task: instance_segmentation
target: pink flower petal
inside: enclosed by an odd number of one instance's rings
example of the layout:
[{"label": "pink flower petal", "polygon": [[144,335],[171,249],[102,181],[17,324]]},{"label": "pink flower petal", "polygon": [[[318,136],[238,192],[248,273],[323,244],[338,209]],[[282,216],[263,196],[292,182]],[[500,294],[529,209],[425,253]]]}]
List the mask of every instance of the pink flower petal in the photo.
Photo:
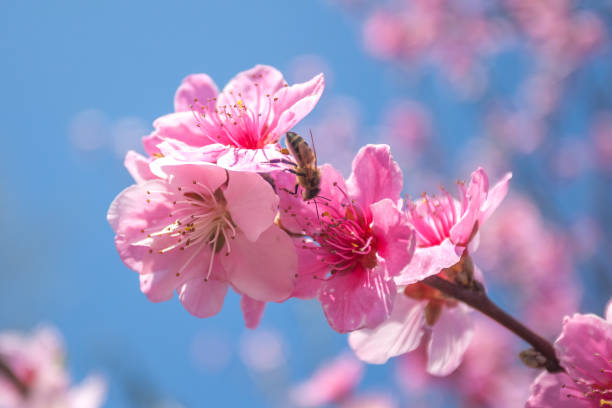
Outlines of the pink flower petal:
[{"label": "pink flower petal", "polygon": [[175,251],[163,254],[146,254],[143,260],[143,268],[140,275],[140,288],[150,301],[155,302],[162,302],[171,299],[178,288],[186,282],[193,279],[197,276],[203,280],[204,276],[202,271],[203,265],[208,265],[210,258],[210,249],[204,249],[198,252],[198,248],[191,248],[191,250],[181,251]]},{"label": "pink flower petal", "polygon": [[390,314],[396,291],[396,287],[392,280],[386,280],[378,271],[366,270],[360,267],[356,267],[347,273],[340,273],[333,276],[323,284],[319,297],[325,314],[330,325],[333,329],[341,333],[349,332],[363,328],[371,328],[375,327],[387,319]]},{"label": "pink flower petal", "polygon": [[139,183],[156,178],[156,177],[151,171],[149,167],[149,163],[150,159],[148,159],[138,153],[131,150],[127,152],[124,162],[124,164],[130,174],[134,179],[136,183]]},{"label": "pink flower petal", "polygon": [[352,332],[349,336],[349,345],[360,359],[370,364],[384,364],[391,358],[415,350],[419,345],[424,332],[425,318],[424,309],[427,303],[414,300],[400,293],[395,298],[392,312],[388,320],[373,329],[363,329]]},{"label": "pink flower petal", "polygon": [[241,310],[242,310],[245,322],[245,326],[250,329],[256,329],[258,326],[263,315],[266,303],[264,302],[253,299],[246,295],[243,295],[241,299]]},{"label": "pink flower petal", "polygon": [[432,328],[431,338],[427,349],[428,355],[428,359],[427,372],[433,375],[440,376],[446,376],[455,370],[460,364],[464,354],[472,339],[474,332],[473,322],[469,314],[469,309],[460,305],[453,307],[445,307],[439,319]]},{"label": "pink flower petal", "polygon": [[219,313],[222,307],[228,288],[228,283],[217,280],[210,280],[206,281],[202,275],[185,282],[178,291],[180,301],[187,311],[193,315],[200,318],[205,318],[213,316]]},{"label": "pink flower petal", "polygon": [[278,164],[268,163],[275,159],[286,159],[286,156],[280,152],[280,146],[274,144],[258,149],[234,148],[226,147],[222,154],[217,157],[217,164],[222,167],[238,171],[259,172],[267,172],[279,170]]},{"label": "pink flower petal", "polygon": [[480,209],[484,204],[486,199],[489,186],[488,176],[481,167],[472,173],[471,180],[468,186],[466,195],[468,202],[463,204],[466,208],[461,217],[451,229],[450,233],[451,241],[458,245],[467,245],[472,234],[473,229],[480,216]]},{"label": "pink flower petal", "polygon": [[602,366],[608,366],[602,362],[602,357],[608,359],[612,356],[612,325],[598,316],[591,314],[577,314],[564,318],[562,334],[554,344],[562,366],[565,367],[570,377],[575,378],[582,378],[585,372],[589,372],[589,380],[593,379],[599,384],[609,384],[609,373],[601,372]]},{"label": "pink flower petal", "polygon": [[182,82],[175,94],[174,102],[175,112],[185,111],[190,112],[192,108],[191,107],[196,98],[203,103],[209,99],[214,98],[218,93],[218,88],[212,79],[207,74],[193,74],[186,77]]},{"label": "pink flower petal", "polygon": [[481,214],[479,218],[479,224],[482,225],[497,208],[501,203],[507,194],[508,190],[509,180],[513,177],[511,172],[505,174],[503,178],[489,191],[486,199],[484,203],[480,208]]},{"label": "pink flower petal", "polygon": [[399,200],[401,191],[403,186],[403,177],[399,166],[391,157],[389,145],[367,145],[360,149],[353,161],[352,173],[347,181],[347,185],[349,190],[349,194],[362,208],[366,208],[370,204],[388,198],[394,201]]},{"label": "pink flower petal", "polygon": [[227,201],[226,207],[230,213],[233,221],[246,237],[249,241],[256,241],[260,235],[272,225],[276,216],[279,199],[270,185],[262,177],[255,173],[245,173],[233,171],[229,173],[229,180],[227,188],[224,191],[224,195]]},{"label": "pink flower petal", "polygon": [[295,287],[294,278],[297,268],[297,256],[291,238],[274,224],[260,235],[257,241],[251,242],[239,235],[231,243],[230,255],[222,257],[221,262],[228,274],[229,280],[238,291],[256,300],[265,301],[283,301],[291,294]]},{"label": "pink flower petal", "polygon": [[[298,233],[304,230],[311,230],[312,226],[316,226],[320,224],[320,218],[326,207],[337,208],[341,208],[341,204],[346,199],[342,192],[347,190],[344,179],[340,173],[329,164],[325,164],[319,167],[321,174],[321,180],[319,197],[308,202],[304,202],[301,195],[301,189],[298,189],[298,194],[292,194],[295,189],[296,183],[296,176],[286,171],[278,171],[272,175],[276,185],[276,190],[280,197],[280,214],[283,226],[293,232]],[[317,208],[319,212],[317,215]]]},{"label": "pink flower petal", "polygon": [[154,198],[150,199],[146,192],[151,190],[158,191],[165,191],[166,185],[160,180],[152,180],[126,188],[120,193],[110,205],[106,218],[116,234],[115,243],[118,252],[123,262],[132,269],[139,272],[143,270],[143,262],[149,249],[144,246],[135,246],[131,244],[142,240],[142,229],[157,225],[164,226],[156,220],[162,218],[171,210],[168,204]]},{"label": "pink flower petal", "polygon": [[532,394],[526,403],[525,408],[585,408],[594,407],[593,401],[585,399],[580,399],[573,397],[568,397],[568,394],[577,392],[582,395],[583,390],[575,390],[574,382],[566,373],[552,374],[543,371],[536,379],[532,385],[531,390]]},{"label": "pink flower petal", "polygon": [[173,185],[179,186],[187,192],[192,185],[197,184],[204,185],[213,192],[227,181],[228,174],[225,169],[212,164],[199,162],[183,162],[170,157],[163,157],[152,162],[150,167],[152,172],[159,177],[165,178],[171,177]]},{"label": "pink flower petal", "polygon": [[292,128],[306,116],[311,112],[318,102],[323,92],[325,84],[323,74],[319,74],[307,82],[293,85],[289,87],[284,87],[274,95],[278,99],[273,106],[275,114],[278,119],[273,122],[274,129],[277,134],[281,135]]},{"label": "pink flower petal", "polygon": [[387,268],[390,276],[396,276],[410,261],[415,249],[415,237],[414,230],[407,224],[405,219],[395,203],[389,199],[384,199],[380,201],[370,205],[373,218],[373,225],[374,233],[377,239],[377,245],[378,253],[385,259]]},{"label": "pink flower petal", "polygon": [[311,243],[303,243],[301,239],[294,239],[298,260],[298,269],[295,289],[291,296],[303,299],[311,299],[317,296],[323,283],[326,282],[321,278],[325,277],[329,270],[329,266],[317,258],[314,252],[318,247]]},{"label": "pink flower petal", "polygon": [[440,273],[442,269],[447,268],[455,264],[460,260],[463,249],[462,247],[457,247],[447,238],[438,245],[424,248],[416,248],[413,256],[409,264],[401,271],[400,275],[395,278],[396,284],[402,286],[412,284],[420,281],[430,276]]},{"label": "pink flower petal", "polygon": [[608,303],[605,310],[605,316],[606,320],[610,323],[612,323],[612,298]]},{"label": "pink flower petal", "polygon": [[[224,88],[218,99],[218,105],[223,105],[225,104],[232,105],[236,103],[235,98],[241,99],[245,105],[251,105],[259,103],[264,93],[272,95],[283,88],[286,83],[281,72],[271,66],[261,65],[257,65],[249,70],[240,72],[232,79],[228,83]],[[229,99],[230,95],[234,97]]]},{"label": "pink flower petal", "polygon": [[184,112],[172,113],[161,117],[155,120],[153,124],[155,129],[150,135],[143,138],[143,144],[147,153],[150,155],[159,152],[157,145],[166,139],[175,139],[191,146],[201,146],[213,143],[197,125],[198,123],[192,112]]}]

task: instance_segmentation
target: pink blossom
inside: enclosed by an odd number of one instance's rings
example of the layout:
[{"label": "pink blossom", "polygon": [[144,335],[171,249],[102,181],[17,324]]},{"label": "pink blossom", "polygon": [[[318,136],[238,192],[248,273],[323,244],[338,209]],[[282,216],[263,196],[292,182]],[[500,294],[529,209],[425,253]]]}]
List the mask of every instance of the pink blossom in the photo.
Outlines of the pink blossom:
[{"label": "pink blossom", "polygon": [[606,320],[591,314],[575,314],[564,319],[562,333],[555,343],[556,354],[567,373],[552,374],[545,372],[538,376],[532,386],[532,394],[527,403],[527,408],[597,407],[612,406],[612,322],[609,304],[606,311]]},{"label": "pink blossom", "polygon": [[349,337],[349,344],[360,358],[367,362],[379,364],[385,363],[389,358],[415,350],[421,342],[425,334],[429,335],[427,350],[428,358],[427,371],[434,375],[447,375],[457,367],[474,333],[468,307],[432,288],[421,283],[422,279],[435,275],[452,279],[464,270],[479,274],[472,264],[469,253],[476,249],[478,230],[506,195],[511,174],[505,175],[503,179],[489,191],[488,177],[482,169],[477,169],[473,174],[469,186],[459,185],[461,201],[457,202],[446,191],[443,198],[425,196],[418,202],[408,204],[407,214],[410,223],[415,229],[417,246],[412,260],[394,280],[400,288],[400,294],[396,298],[390,318],[378,327],[352,333]]},{"label": "pink blossom", "polygon": [[278,140],[283,134],[294,126],[314,108],[323,92],[324,80],[322,73],[307,82],[289,86],[279,71],[269,66],[258,65],[233,77],[220,94],[213,80],[204,73],[187,76],[175,94],[175,112],[157,119],[154,123],[155,131],[144,139],[145,148],[150,155],[161,153],[189,160],[201,160],[217,164],[222,167],[235,170],[262,171],[270,170],[269,160],[282,157]]},{"label": "pink blossom", "polygon": [[396,289],[392,277],[398,274],[410,260],[414,247],[414,233],[399,208],[403,174],[391,156],[387,145],[367,145],[358,152],[353,162],[352,174],[346,182],[333,167],[326,165],[320,167],[322,177],[320,198],[305,203],[299,194],[295,195],[285,192],[293,189],[296,177],[285,172],[277,172],[277,191],[282,192],[280,210],[282,226],[295,233],[304,234],[304,238],[296,240],[299,261],[296,291],[293,296],[308,298],[318,296],[330,326],[341,333],[368,327],[375,327],[389,316]]},{"label": "pink blossom", "polygon": [[268,183],[256,174],[230,171],[212,164],[197,162],[183,162],[167,157],[152,161],[151,170],[157,177],[129,187],[119,194],[109,208],[108,220],[116,234],[116,247],[125,264],[139,273],[141,290],[151,301],[158,302],[170,299],[176,289],[183,306],[192,314],[199,317],[208,317],[219,313],[229,285],[244,296],[242,306],[248,327],[256,326],[263,311],[263,301],[283,301],[293,292],[297,260],[292,240],[273,223],[277,210],[278,198]]},{"label": "pink blossom", "polygon": [[3,373],[0,373],[0,405],[4,408],[44,408],[48,407],[85,408],[96,408],[101,407],[105,399],[106,386],[104,380],[97,376],[88,377],[79,385],[71,386],[69,376],[64,365],[65,356],[60,335],[52,328],[45,327],[38,329],[29,336],[16,332],[5,332],[0,334],[0,359],[27,389],[26,394],[21,393],[12,382],[7,380]]},{"label": "pink blossom", "polygon": [[351,355],[347,354],[343,354],[322,366],[307,380],[303,383],[295,387],[291,392],[291,398],[296,405],[306,407],[315,407],[333,403],[338,403],[346,399],[351,394],[363,377],[363,364]]},{"label": "pink blossom", "polygon": [[417,246],[413,259],[396,279],[396,283],[403,285],[413,284],[422,280],[456,264],[471,245],[470,253],[476,249],[478,242],[478,232],[484,223],[499,205],[507,193],[511,173],[507,173],[489,192],[489,179],[483,169],[479,168],[473,174],[467,189],[463,183],[458,184],[459,188],[460,202],[456,201],[449,193],[443,190],[441,197],[423,195],[422,199],[408,205],[406,213],[416,232]]}]

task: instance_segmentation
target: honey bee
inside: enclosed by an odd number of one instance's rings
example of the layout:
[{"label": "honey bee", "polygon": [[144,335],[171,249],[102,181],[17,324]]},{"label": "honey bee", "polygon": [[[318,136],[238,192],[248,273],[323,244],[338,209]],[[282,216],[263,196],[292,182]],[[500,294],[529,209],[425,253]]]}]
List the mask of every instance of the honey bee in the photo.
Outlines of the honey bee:
[{"label": "honey bee", "polygon": [[294,162],[288,160],[280,159],[270,160],[273,162],[288,164],[294,167],[286,170],[296,175],[296,182],[295,191],[290,193],[297,195],[298,187],[302,185],[302,200],[308,201],[316,197],[320,193],[321,173],[317,166],[317,160],[316,153],[301,136],[294,132],[287,132],[285,136],[288,153],[293,157]]}]

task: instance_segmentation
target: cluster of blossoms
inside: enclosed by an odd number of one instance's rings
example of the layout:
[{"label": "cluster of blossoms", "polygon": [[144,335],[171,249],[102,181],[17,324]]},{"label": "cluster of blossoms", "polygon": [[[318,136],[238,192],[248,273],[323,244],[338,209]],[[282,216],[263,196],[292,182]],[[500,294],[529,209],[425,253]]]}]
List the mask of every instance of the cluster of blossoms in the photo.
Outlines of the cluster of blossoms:
[{"label": "cluster of blossoms", "polygon": [[79,385],[71,386],[69,376],[64,365],[65,355],[60,335],[53,329],[46,327],[38,329],[29,336],[16,332],[3,332],[0,336],[0,408],[101,408],[105,400],[106,386],[105,381],[97,376],[90,376]]},{"label": "cluster of blossoms", "polygon": [[242,296],[241,304],[247,328],[257,327],[267,302],[281,302],[293,297],[302,299],[317,298],[331,327],[340,333],[352,332],[349,343],[361,359],[377,364],[414,349],[428,335],[429,371],[443,376],[457,367],[473,333],[467,307],[421,282],[432,275],[468,285],[480,274],[470,258],[478,245],[480,228],[506,195],[510,173],[491,189],[485,171],[476,169],[468,185],[460,183],[458,200],[443,190],[441,196],[424,196],[414,202],[402,199],[403,176],[387,145],[368,145],[359,150],[352,164],[352,173],[346,181],[331,165],[312,162],[310,147],[300,139],[283,150],[278,140],[313,109],[323,92],[324,80],[321,74],[306,82],[289,86],[275,68],[257,66],[239,74],[220,92],[207,74],[187,76],[175,94],[175,112],[155,120],[153,133],[143,139],[148,158],[130,151],[125,164],[137,183],[120,193],[108,210],[108,220],[115,232],[117,250],[126,265],[140,274],[140,289],[153,302],[169,300],[176,291],[183,306],[194,316],[209,317],[219,313],[229,286]]},{"label": "cluster of blossoms", "polygon": [[562,332],[555,343],[556,353],[566,372],[554,374],[546,372],[539,375],[532,386],[532,393],[526,405],[527,408],[563,408],[567,407],[590,408],[612,406],[612,303],[607,304],[605,319],[592,314],[575,314],[564,318]]}]

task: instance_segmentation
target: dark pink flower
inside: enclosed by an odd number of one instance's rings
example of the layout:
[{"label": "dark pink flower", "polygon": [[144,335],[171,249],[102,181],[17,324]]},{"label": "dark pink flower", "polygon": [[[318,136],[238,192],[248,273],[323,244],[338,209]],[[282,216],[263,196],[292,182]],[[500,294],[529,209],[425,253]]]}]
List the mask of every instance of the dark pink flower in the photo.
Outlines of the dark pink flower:
[{"label": "dark pink flower", "polygon": [[301,196],[288,193],[295,185],[295,176],[281,171],[277,176],[277,190],[281,194],[280,219],[283,226],[292,232],[304,234],[305,238],[296,240],[299,262],[296,290],[293,295],[299,297],[318,297],[330,325],[339,332],[347,332],[366,327],[375,327],[389,316],[396,288],[392,278],[399,273],[410,260],[414,247],[414,233],[400,210],[400,194],[403,182],[401,171],[385,145],[368,145],[360,150],[354,160],[352,174],[346,182],[336,170],[327,164],[320,167],[322,177],[320,197],[308,202],[302,201]]},{"label": "dark pink flower", "polygon": [[145,148],[150,155],[161,153],[187,160],[201,160],[214,163],[226,168],[236,170],[261,171],[271,170],[267,162],[275,158],[283,158],[278,141],[283,134],[294,126],[309,113],[317,103],[324,89],[324,79],[322,73],[307,82],[288,86],[280,72],[271,66],[258,65],[233,77],[220,94],[213,80],[204,73],[187,76],[177,91],[175,97],[175,112],[157,119],[154,123],[155,131],[144,139]]},{"label": "dark pink flower", "polygon": [[441,198],[425,196],[415,203],[408,203],[407,216],[415,231],[417,247],[412,260],[394,280],[400,289],[395,301],[390,318],[378,327],[366,329],[351,333],[348,342],[359,358],[371,363],[382,364],[390,358],[415,350],[421,342],[425,333],[429,334],[427,350],[428,358],[427,372],[434,375],[447,375],[457,368],[465,351],[470,343],[473,333],[473,327],[467,306],[420,282],[429,276],[436,275],[451,279],[467,269],[478,278],[480,273],[473,265],[468,250],[473,251],[476,247],[479,228],[497,207],[506,194],[510,173],[489,191],[488,177],[481,168],[472,173],[471,181],[467,188],[459,183],[461,202],[456,201],[447,191]]},{"label": "dark pink flower", "polygon": [[555,343],[555,349],[561,364],[565,369],[566,373],[553,374],[546,372],[542,373],[535,381],[532,386],[532,394],[527,403],[526,407],[531,408],[597,407],[612,406],[612,310],[609,304],[606,311],[606,320],[591,314],[576,314],[564,319],[562,333]]},{"label": "dark pink flower", "polygon": [[151,169],[157,178],[143,181],[124,190],[109,207],[108,219],[116,234],[116,247],[125,264],[140,274],[141,289],[152,302],[169,300],[176,289],[183,307],[197,317],[209,317],[219,312],[229,285],[244,296],[242,306],[248,327],[256,326],[263,311],[263,301],[283,301],[293,292],[297,260],[294,247],[289,236],[273,223],[277,210],[278,198],[268,183],[256,174],[230,171],[212,164],[196,162],[182,162],[167,157],[152,161]]}]

